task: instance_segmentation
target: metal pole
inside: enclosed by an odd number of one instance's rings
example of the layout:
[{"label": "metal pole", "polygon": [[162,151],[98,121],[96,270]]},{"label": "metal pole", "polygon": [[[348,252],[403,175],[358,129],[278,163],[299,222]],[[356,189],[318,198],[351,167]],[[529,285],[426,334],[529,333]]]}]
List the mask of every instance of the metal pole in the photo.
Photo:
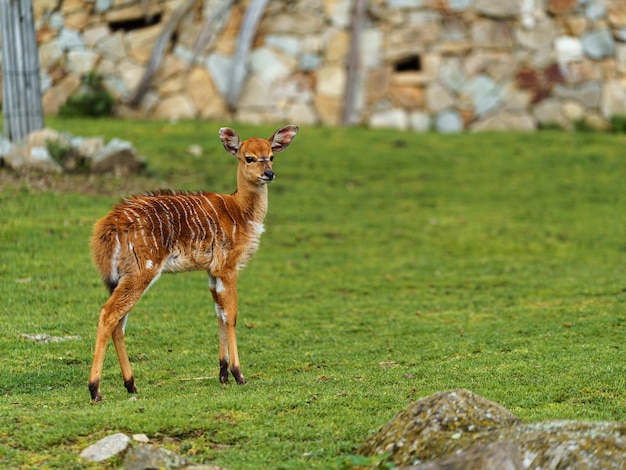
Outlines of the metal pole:
[{"label": "metal pole", "polygon": [[43,128],[43,113],[39,72],[40,68],[32,6],[32,0],[0,0],[0,26],[2,30],[2,49],[3,97],[4,135],[10,140],[16,141],[24,137],[33,131]]}]

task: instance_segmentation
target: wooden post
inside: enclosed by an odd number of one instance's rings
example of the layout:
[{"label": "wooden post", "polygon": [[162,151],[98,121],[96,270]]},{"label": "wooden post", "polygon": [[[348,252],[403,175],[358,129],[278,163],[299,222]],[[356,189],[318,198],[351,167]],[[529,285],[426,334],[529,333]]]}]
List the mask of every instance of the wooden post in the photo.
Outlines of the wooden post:
[{"label": "wooden post", "polygon": [[235,111],[239,96],[247,75],[247,71],[249,54],[258,26],[268,2],[268,0],[251,0],[244,15],[238,36],[236,48],[233,60],[233,64],[230,87],[227,93],[226,101],[228,106],[231,111]]},{"label": "wooden post", "polygon": [[4,136],[10,140],[17,141],[34,131],[44,127],[40,77],[40,67],[32,5],[32,0],[0,0],[0,29],[2,33],[2,86],[4,127]]},{"label": "wooden post", "polygon": [[362,26],[365,13],[366,0],[353,0],[353,12],[352,17],[350,46],[347,59],[347,71],[346,86],[344,96],[344,105],[342,110],[341,121],[342,125],[352,125],[356,120],[354,114],[356,95],[360,65],[360,47]]}]

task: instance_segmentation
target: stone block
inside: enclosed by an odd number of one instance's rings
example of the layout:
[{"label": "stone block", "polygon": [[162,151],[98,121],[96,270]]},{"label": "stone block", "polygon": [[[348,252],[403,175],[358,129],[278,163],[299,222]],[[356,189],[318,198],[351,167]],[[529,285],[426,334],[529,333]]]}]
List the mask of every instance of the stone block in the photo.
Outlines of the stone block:
[{"label": "stone block", "polygon": [[40,67],[42,71],[46,71],[56,66],[63,66],[65,56],[62,48],[58,41],[52,39],[52,41],[42,44],[39,47]]},{"label": "stone block", "polygon": [[425,112],[419,111],[416,111],[409,113],[409,128],[416,132],[427,132],[431,130],[431,118],[429,114]]},{"label": "stone block", "polygon": [[315,97],[314,104],[316,112],[319,117],[322,124],[331,126],[340,124],[342,108],[343,108],[343,103],[341,99],[337,97],[318,94]]},{"label": "stone block", "polygon": [[[116,23],[137,20],[143,20],[146,16],[150,17],[155,16],[163,12],[163,3],[149,2],[140,2],[119,8],[110,9],[105,13],[106,21],[109,23]],[[145,3],[146,6],[142,5]]]},{"label": "stone block", "polygon": [[127,53],[122,32],[117,32],[107,36],[98,42],[98,43],[95,49],[105,57],[116,63],[127,58]]},{"label": "stone block", "polygon": [[514,17],[520,14],[520,2],[517,0],[474,0],[474,7],[477,12],[482,15],[501,19]]},{"label": "stone block", "polygon": [[197,108],[201,109],[208,105],[210,101],[218,98],[218,93],[216,88],[210,75],[206,69],[199,67],[194,67],[189,73],[186,80],[187,81],[186,86],[187,92],[192,101]]},{"label": "stone block", "polygon": [[392,128],[402,130],[406,130],[409,124],[407,112],[405,110],[396,108],[376,112],[371,115],[368,120],[368,126],[372,128]]},{"label": "stone block", "polygon": [[196,117],[197,109],[189,99],[183,94],[177,94],[163,98],[159,103],[158,103],[153,112],[152,116],[156,119],[178,120],[181,119],[192,119]]},{"label": "stone block", "polygon": [[425,98],[426,108],[433,113],[437,113],[453,106],[455,102],[454,98],[442,85],[437,82],[428,85],[425,91]]},{"label": "stone block", "polygon": [[335,65],[337,66],[324,66],[319,69],[316,74],[317,79],[316,88],[316,92],[321,95],[339,99],[342,98],[345,91],[346,81],[346,72],[345,67]]},{"label": "stone block", "polygon": [[108,37],[111,33],[111,32],[106,24],[99,24],[86,28],[83,32],[83,39],[85,43],[88,47],[93,47],[97,45],[101,40]]},{"label": "stone block", "polygon": [[147,64],[151,56],[152,50],[162,29],[161,23],[153,26],[143,28],[128,32],[125,36],[124,41],[130,57],[131,58],[141,64]]},{"label": "stone block", "polygon": [[511,27],[508,22],[495,21],[488,19],[477,19],[472,25],[471,33],[472,37],[472,42],[475,47],[482,47],[498,49],[512,49],[514,45],[513,37]]},{"label": "stone block", "polygon": [[413,109],[423,108],[425,103],[424,89],[420,87],[393,86],[389,90],[389,97],[394,104],[400,108],[412,110]]},{"label": "stone block", "polygon": [[614,0],[609,2],[607,10],[607,18],[610,25],[615,28],[626,28],[626,2],[618,0]]},{"label": "stone block", "polygon": [[443,111],[439,113],[435,116],[434,125],[436,131],[443,133],[456,133],[464,131],[464,124],[463,119],[459,112],[455,110],[449,109]]},{"label": "stone block", "polygon": [[391,82],[391,67],[378,67],[368,70],[365,86],[366,86],[366,99],[368,103],[372,103],[386,96]]},{"label": "stone block", "polygon": [[314,108],[310,104],[298,102],[287,106],[286,117],[288,122],[296,122],[300,125],[315,125],[318,121],[318,117],[316,113]]},{"label": "stone block", "polygon": [[67,57],[66,68],[68,72],[81,76],[87,74],[93,70],[99,55],[95,52],[87,50],[72,50],[67,53]]},{"label": "stone block", "polygon": [[586,33],[581,40],[583,49],[586,55],[593,59],[599,59],[615,55],[615,45],[611,31],[607,28],[599,28]]},{"label": "stone block", "polygon": [[613,116],[620,115],[626,115],[626,87],[621,81],[614,80],[604,84],[601,102],[601,113],[604,118],[609,119]]},{"label": "stone block", "polygon": [[261,47],[252,51],[249,58],[250,69],[250,73],[258,77],[263,82],[269,86],[274,83],[289,76],[295,65],[295,59],[290,59],[285,56],[282,56],[277,52],[268,47]]},{"label": "stone block", "polygon": [[70,74],[66,76],[54,86],[48,89],[48,91],[42,97],[44,115],[52,115],[57,114],[61,105],[66,102],[69,97],[76,91],[77,91],[81,84],[81,79],[76,75]]},{"label": "stone block", "polygon": [[573,11],[577,8],[578,4],[578,0],[547,0],[547,5],[546,5],[548,12],[554,15],[561,15],[569,13]]},{"label": "stone block", "polygon": [[492,131],[532,131],[536,130],[536,123],[534,118],[529,114],[525,112],[518,112],[500,111],[494,114],[491,114],[480,120],[472,124],[470,128],[473,132]]}]

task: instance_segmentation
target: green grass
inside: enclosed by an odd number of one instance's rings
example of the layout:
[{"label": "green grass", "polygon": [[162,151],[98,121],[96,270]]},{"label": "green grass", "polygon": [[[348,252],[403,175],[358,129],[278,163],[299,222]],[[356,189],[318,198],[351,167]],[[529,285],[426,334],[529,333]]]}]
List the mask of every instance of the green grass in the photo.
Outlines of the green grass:
[{"label": "green grass", "polygon": [[[464,387],[500,403],[523,419],[626,420],[626,250],[625,136],[552,132],[529,134],[425,135],[358,129],[303,128],[289,149],[275,159],[276,182],[270,186],[270,208],[260,250],[240,278],[239,350],[249,386],[219,385],[217,359],[218,333],[205,272],[163,276],[132,312],[127,329],[127,344],[140,392],[134,400],[125,392],[113,348],[109,346],[102,383],[103,403],[90,406],[87,385],[98,311],[107,296],[87,252],[91,226],[126,191],[165,188],[233,191],[235,182],[235,160],[222,149],[216,130],[227,123],[187,122],[179,124],[106,120],[47,121],[48,126],[78,134],[130,139],[148,160],[148,175],[134,179],[57,177],[41,191],[35,181],[6,183],[0,192],[0,467],[98,468],[120,464],[86,465],[77,454],[97,439],[114,432],[145,433],[158,444],[201,462],[239,469],[274,468],[340,468],[368,436],[414,400],[442,390]],[[81,340],[37,345],[20,337],[23,333],[46,333],[57,336],[79,335]],[[235,126],[243,137],[271,135],[275,127]],[[194,158],[185,151],[190,144],[201,144],[206,155]],[[72,186],[91,189],[77,194]]]}]

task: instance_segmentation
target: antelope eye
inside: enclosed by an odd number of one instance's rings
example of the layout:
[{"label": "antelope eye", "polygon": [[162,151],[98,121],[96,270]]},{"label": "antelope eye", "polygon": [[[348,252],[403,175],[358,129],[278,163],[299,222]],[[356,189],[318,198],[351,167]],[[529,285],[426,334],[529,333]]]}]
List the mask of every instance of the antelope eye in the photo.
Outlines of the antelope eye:
[{"label": "antelope eye", "polygon": [[248,163],[251,163],[255,161],[256,160],[252,157],[245,157],[245,161]]}]

